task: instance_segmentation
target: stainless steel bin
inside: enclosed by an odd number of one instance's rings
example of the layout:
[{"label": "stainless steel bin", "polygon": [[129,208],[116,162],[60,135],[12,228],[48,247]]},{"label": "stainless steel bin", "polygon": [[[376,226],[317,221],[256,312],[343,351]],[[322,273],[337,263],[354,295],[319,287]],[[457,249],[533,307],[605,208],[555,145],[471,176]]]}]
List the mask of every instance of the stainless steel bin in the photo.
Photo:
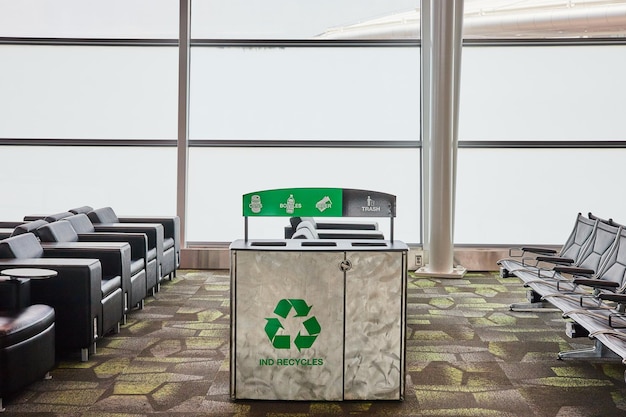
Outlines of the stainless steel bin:
[{"label": "stainless steel bin", "polygon": [[400,400],[404,399],[406,289],[408,248],[404,243],[396,241],[313,241],[301,240],[251,241],[238,240],[231,245],[231,398],[239,399],[330,401],[351,400]]}]

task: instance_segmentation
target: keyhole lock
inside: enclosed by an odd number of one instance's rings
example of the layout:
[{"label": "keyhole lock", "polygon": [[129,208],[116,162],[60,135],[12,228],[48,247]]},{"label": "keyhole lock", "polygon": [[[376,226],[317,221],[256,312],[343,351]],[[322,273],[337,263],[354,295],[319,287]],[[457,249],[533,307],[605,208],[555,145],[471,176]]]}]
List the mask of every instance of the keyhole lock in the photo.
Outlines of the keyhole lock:
[{"label": "keyhole lock", "polygon": [[350,260],[344,260],[340,262],[339,266],[340,270],[344,272],[348,271],[352,268],[352,264]]}]

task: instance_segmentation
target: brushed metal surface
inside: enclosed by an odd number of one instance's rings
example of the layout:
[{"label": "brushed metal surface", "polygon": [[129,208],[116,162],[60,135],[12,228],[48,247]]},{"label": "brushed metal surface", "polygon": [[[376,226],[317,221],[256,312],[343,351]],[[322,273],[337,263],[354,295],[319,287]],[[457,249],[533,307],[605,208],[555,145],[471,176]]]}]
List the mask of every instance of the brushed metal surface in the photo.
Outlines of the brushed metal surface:
[{"label": "brushed metal surface", "polygon": [[403,254],[398,252],[347,252],[346,257],[352,264],[352,269],[346,272],[345,315],[345,368],[344,399],[349,400],[402,399],[403,391],[401,386],[404,379],[404,294],[404,270]]},{"label": "brushed metal surface", "polygon": [[[234,286],[235,331],[233,336],[234,376],[231,389],[235,399],[323,400],[328,401],[343,399],[343,318],[344,314],[343,295],[344,289],[343,274],[339,269],[339,264],[345,257],[341,252],[237,251],[234,258],[236,265],[236,274],[233,278]],[[304,335],[303,319],[316,317],[321,329],[311,348],[296,349],[292,339],[300,332]],[[280,300],[304,299],[311,309],[307,317],[295,317],[293,309],[284,320],[273,312]],[[291,336],[290,349],[276,349],[264,330],[269,318],[278,318],[284,327],[278,334]],[[288,364],[279,365],[279,360]]]}]

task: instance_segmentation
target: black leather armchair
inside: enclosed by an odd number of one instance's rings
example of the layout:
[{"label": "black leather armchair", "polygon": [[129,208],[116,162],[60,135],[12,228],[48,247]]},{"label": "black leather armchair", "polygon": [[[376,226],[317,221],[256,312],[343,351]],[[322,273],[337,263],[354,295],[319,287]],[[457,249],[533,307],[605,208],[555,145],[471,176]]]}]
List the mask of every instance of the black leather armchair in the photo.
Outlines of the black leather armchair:
[{"label": "black leather armchair", "polygon": [[[126,242],[130,244],[131,248],[131,289],[129,303],[131,307],[136,306],[143,307],[143,301],[147,297],[148,291],[154,287],[156,283],[157,267],[157,251],[148,249],[148,236],[144,233],[135,233],[122,231],[116,232],[96,231],[94,226],[86,214],[78,214],[65,218],[59,222],[61,223],[66,222],[70,224],[77,236],[79,241],[103,242],[107,241],[112,242]],[[145,272],[139,276],[142,270]]]},{"label": "black leather armchair", "polygon": [[[121,224],[138,223],[146,224],[153,223],[161,224],[164,230],[163,247],[163,254],[160,278],[164,278],[168,276],[170,280],[175,276],[176,270],[180,265],[180,220],[178,216],[118,216],[111,207],[102,207],[88,212],[87,214],[94,223],[108,224],[123,223]],[[78,211],[90,208],[88,205],[84,207],[70,210]]]},{"label": "black leather armchair", "polygon": [[92,223],[96,232],[112,232],[117,233],[121,232],[136,233],[145,233],[148,240],[148,248],[149,258],[156,257],[156,270],[150,269],[147,273],[147,283],[148,291],[154,292],[158,290],[162,275],[162,268],[164,256],[163,244],[164,242],[164,229],[161,224],[153,223],[122,223],[109,221],[109,218],[104,216],[105,213],[99,209],[88,212],[88,217]]},{"label": "black leather armchair", "polygon": [[31,305],[29,301],[26,305],[21,305],[19,290],[27,292],[27,298],[30,298],[30,280],[3,280],[0,283],[1,292],[0,304],[0,411],[4,411],[2,399],[9,396],[30,384],[49,375],[49,371],[55,366],[55,313],[52,307],[40,304]]},{"label": "black leather armchair", "polygon": [[37,214],[27,215],[23,218],[25,222],[29,222],[37,220],[44,220],[47,222],[53,222],[73,215],[73,213],[66,211],[67,212],[62,212],[51,214]]},{"label": "black leather armchair", "polygon": [[42,219],[31,221],[5,222],[7,221],[0,222],[0,239],[4,239],[8,237],[20,234],[31,232],[35,230],[39,227],[43,225],[49,223]]},{"label": "black leather armchair", "polygon": [[[143,300],[146,296],[146,274],[144,257],[133,258],[133,243],[145,254],[147,245],[145,235],[132,236],[128,234],[117,234],[101,233],[85,234],[81,235],[77,234],[71,222],[64,219],[53,223],[48,223],[35,230],[36,235],[40,238],[44,251],[51,250],[56,251],[55,255],[72,257],[78,246],[80,253],[79,257],[96,257],[101,261],[103,268],[103,283],[109,277],[121,276],[122,288],[124,296],[124,312],[127,313],[131,307],[138,305],[143,307]],[[85,220],[91,224],[86,216],[81,215]],[[52,246],[49,242],[57,243]]]},{"label": "black leather armchair", "polygon": [[137,216],[125,216],[123,217],[118,217],[119,222],[124,224],[136,222],[143,223],[158,223],[162,225],[164,229],[164,241],[163,246],[164,254],[161,274],[163,278],[167,277],[171,281],[176,275],[176,271],[180,265],[180,218],[177,216],[151,217]]},{"label": "black leather armchair", "polygon": [[44,253],[44,257],[67,258],[90,258],[97,259],[101,262],[102,270],[101,288],[102,292],[102,313],[98,331],[99,336],[103,336],[112,331],[118,334],[120,323],[125,321],[125,313],[128,307],[127,302],[131,287],[131,275],[130,271],[131,255],[131,249],[129,243],[119,242],[79,242],[74,231],[69,223],[59,221],[45,224],[33,232],[39,237]]},{"label": "black leather armchair", "polygon": [[97,326],[97,337],[100,338],[111,332],[119,333],[121,323],[125,321],[124,306],[124,293],[125,287],[122,283],[128,281],[130,268],[130,248],[124,248],[121,252],[119,247],[110,247],[102,246],[84,247],[82,243],[70,242],[59,243],[42,243],[45,258],[49,257],[73,259],[95,259],[100,261],[102,273],[101,278],[101,300],[100,304],[101,310]]},{"label": "black leather armchair", "polygon": [[82,361],[88,360],[88,354],[95,351],[95,343],[98,336],[98,329],[102,313],[102,296],[101,285],[102,269],[100,261],[96,259],[78,259],[44,258],[44,251],[34,234],[28,233],[0,240],[0,269],[15,268],[44,268],[57,271],[58,275],[54,278],[39,280],[31,280],[31,303],[51,306],[55,311],[55,343],[57,351],[65,351],[80,350]]}]

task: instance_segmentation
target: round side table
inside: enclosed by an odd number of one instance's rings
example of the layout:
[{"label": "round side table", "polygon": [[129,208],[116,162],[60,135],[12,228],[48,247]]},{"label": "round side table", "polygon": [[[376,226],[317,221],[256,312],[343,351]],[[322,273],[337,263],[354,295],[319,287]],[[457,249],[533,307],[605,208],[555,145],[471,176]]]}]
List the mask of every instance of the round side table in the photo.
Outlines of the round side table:
[{"label": "round side table", "polygon": [[45,279],[52,278],[57,276],[57,271],[52,270],[48,269],[34,268],[14,268],[12,269],[7,269],[0,271],[0,275],[8,277],[12,280],[20,278],[33,279]]},{"label": "round side table", "polygon": [[57,271],[48,269],[34,268],[13,268],[0,271],[0,276],[5,278],[0,280],[0,309],[17,311],[25,308],[31,305],[30,290],[30,281],[35,280],[52,278],[57,276]]}]

